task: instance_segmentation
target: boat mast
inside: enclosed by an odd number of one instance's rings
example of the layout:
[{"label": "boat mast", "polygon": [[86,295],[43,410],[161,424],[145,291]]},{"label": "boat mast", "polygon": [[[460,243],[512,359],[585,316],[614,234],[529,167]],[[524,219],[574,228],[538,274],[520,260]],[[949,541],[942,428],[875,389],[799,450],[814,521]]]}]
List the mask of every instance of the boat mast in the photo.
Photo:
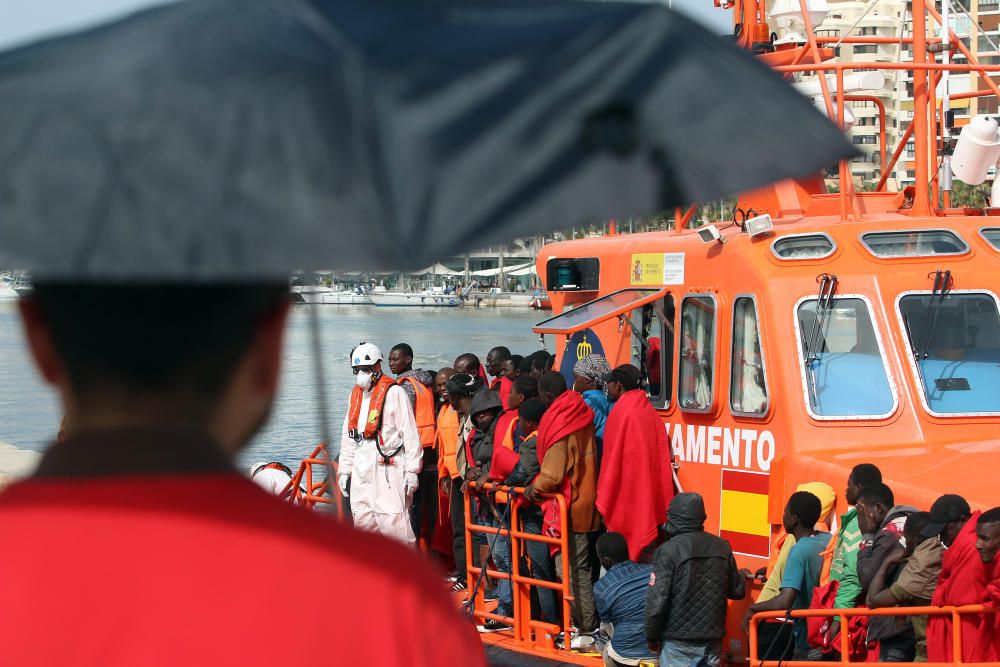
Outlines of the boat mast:
[{"label": "boat mast", "polygon": [[913,215],[924,216],[931,214],[929,185],[930,174],[929,165],[928,107],[928,70],[920,68],[927,63],[926,24],[926,9],[925,0],[912,0],[913,61],[915,65],[913,72],[914,88],[914,100],[913,131],[915,154],[915,194],[913,204]]}]

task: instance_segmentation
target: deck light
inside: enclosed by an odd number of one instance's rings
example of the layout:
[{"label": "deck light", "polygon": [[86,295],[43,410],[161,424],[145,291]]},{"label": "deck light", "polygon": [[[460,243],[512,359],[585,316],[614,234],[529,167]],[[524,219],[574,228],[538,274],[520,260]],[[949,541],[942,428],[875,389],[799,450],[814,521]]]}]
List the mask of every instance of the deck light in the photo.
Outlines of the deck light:
[{"label": "deck light", "polygon": [[745,230],[752,238],[755,237],[768,234],[773,228],[773,222],[769,214],[764,214],[746,220],[745,225]]},{"label": "deck light", "polygon": [[711,224],[698,228],[697,232],[701,240],[705,243],[711,243],[717,241],[723,244],[726,242],[719,231],[714,225]]}]

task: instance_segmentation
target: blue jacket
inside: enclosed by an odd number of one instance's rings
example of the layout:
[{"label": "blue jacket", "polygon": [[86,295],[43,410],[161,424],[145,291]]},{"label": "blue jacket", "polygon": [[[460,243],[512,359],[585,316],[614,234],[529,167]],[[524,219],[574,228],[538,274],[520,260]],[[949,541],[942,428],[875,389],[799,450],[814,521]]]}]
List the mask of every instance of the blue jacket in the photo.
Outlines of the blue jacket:
[{"label": "blue jacket", "polygon": [[604,439],[603,438],[607,417],[611,409],[610,402],[602,390],[587,390],[582,393],[583,400],[592,410],[594,414],[595,436],[600,439]]},{"label": "blue jacket", "polygon": [[615,652],[623,658],[636,659],[648,659],[654,657],[648,650],[644,630],[646,593],[649,583],[652,566],[638,564],[633,561],[627,561],[614,566],[594,584],[594,593],[597,609],[602,621],[611,623],[613,627],[613,635],[611,645]]}]

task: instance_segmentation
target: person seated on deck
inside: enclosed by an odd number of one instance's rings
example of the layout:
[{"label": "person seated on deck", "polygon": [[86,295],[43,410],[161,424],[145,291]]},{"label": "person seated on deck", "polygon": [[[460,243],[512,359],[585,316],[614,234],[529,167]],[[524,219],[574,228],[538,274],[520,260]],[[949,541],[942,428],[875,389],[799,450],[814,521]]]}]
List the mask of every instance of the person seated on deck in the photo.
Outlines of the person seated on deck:
[{"label": "person seated on deck", "polygon": [[[261,490],[234,467],[238,454],[268,421],[282,374],[282,345],[289,304],[288,283],[224,285],[45,283],[41,279],[19,304],[27,344],[43,378],[55,387],[68,416],[66,442],[49,446],[32,476],[0,492],[0,522],[9,537],[0,553],[0,642],[5,666],[91,665],[107,666],[228,664],[257,667],[281,664],[367,664],[383,666],[486,665],[481,646],[423,559],[401,544],[293,506]],[[291,572],[308,579],[308,591],[319,603],[324,632],[310,632],[302,622],[303,590],[274,573]],[[372,619],[392,619],[393,633]],[[295,638],[291,641],[262,641],[267,637]]]},{"label": "person seated on deck", "polygon": [[[899,606],[929,606],[940,574],[944,548],[936,537],[923,537],[921,533],[931,518],[929,512],[915,512],[908,517],[904,526],[905,547],[894,548],[883,560],[869,586],[866,601],[868,607],[872,609]],[[909,617],[914,636],[914,662],[927,662],[927,648],[926,639],[928,616]]]},{"label": "person seated on deck", "polygon": [[[762,568],[757,572],[758,577],[767,576],[756,602],[765,602],[778,596],[781,592],[781,585],[789,555],[796,542],[795,535],[785,532],[783,527],[774,542],[771,561],[767,568]],[[764,660],[792,659],[794,646],[784,641],[792,629],[790,620],[770,619],[758,624],[758,646],[763,647],[760,654]],[[815,527],[818,532],[830,532],[836,503],[836,493],[830,485],[822,482],[811,482],[798,485],[796,491],[810,492],[821,501],[821,516]],[[771,651],[766,650],[773,646]]]},{"label": "person seated on deck", "polygon": [[[823,553],[830,543],[831,534],[816,530],[822,507],[820,500],[810,492],[798,491],[790,496],[783,513],[783,526],[785,531],[797,539],[788,557],[779,595],[766,601],[759,601],[751,605],[744,620],[744,628],[748,627],[752,614],[765,611],[781,611],[810,608],[813,591],[819,583],[823,562]],[[795,647],[793,656],[798,660],[818,660],[823,652],[818,648],[813,649],[809,646],[805,619],[795,619],[793,635]]]},{"label": "person seated on deck", "polygon": [[652,565],[639,564],[629,558],[629,548],[624,536],[615,532],[609,532],[600,536],[596,543],[597,556],[606,573],[594,585],[595,601],[602,623],[608,630],[611,640],[604,646],[603,659],[606,667],[636,666],[642,662],[655,663],[659,658],[647,648],[644,633],[646,590],[649,586]]}]

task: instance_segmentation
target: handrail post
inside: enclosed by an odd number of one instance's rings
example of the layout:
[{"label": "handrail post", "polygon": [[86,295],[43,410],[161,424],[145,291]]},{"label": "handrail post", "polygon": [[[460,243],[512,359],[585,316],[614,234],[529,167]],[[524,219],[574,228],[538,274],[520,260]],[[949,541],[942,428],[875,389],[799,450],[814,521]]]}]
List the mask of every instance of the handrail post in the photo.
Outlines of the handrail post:
[{"label": "handrail post", "polygon": [[951,612],[952,620],[952,638],[953,662],[958,663],[962,663],[963,654],[962,650],[961,631],[961,615],[957,608],[953,607]]},{"label": "handrail post", "polygon": [[752,616],[749,628],[749,645],[750,667],[756,667],[763,661],[758,654],[758,623],[756,616]]},{"label": "handrail post", "polygon": [[574,599],[570,583],[572,575],[568,541],[569,533],[569,521],[567,504],[563,493],[557,493],[555,498],[560,514],[560,543],[561,551],[560,555],[563,565],[562,587],[563,591],[563,622],[564,646],[568,651],[571,647],[571,624],[572,618],[570,601]]},{"label": "handrail post", "polygon": [[[470,527],[471,507],[470,493],[467,489],[463,496],[464,526],[465,532],[466,554],[466,581],[471,584],[474,580],[472,571],[473,567],[473,549],[472,532]],[[468,600],[475,606],[478,602],[480,595],[477,594],[476,598]],[[468,596],[471,598],[473,590],[469,587]],[[452,493],[457,492],[453,485]],[[484,562],[483,566],[485,569],[486,565]]]}]

